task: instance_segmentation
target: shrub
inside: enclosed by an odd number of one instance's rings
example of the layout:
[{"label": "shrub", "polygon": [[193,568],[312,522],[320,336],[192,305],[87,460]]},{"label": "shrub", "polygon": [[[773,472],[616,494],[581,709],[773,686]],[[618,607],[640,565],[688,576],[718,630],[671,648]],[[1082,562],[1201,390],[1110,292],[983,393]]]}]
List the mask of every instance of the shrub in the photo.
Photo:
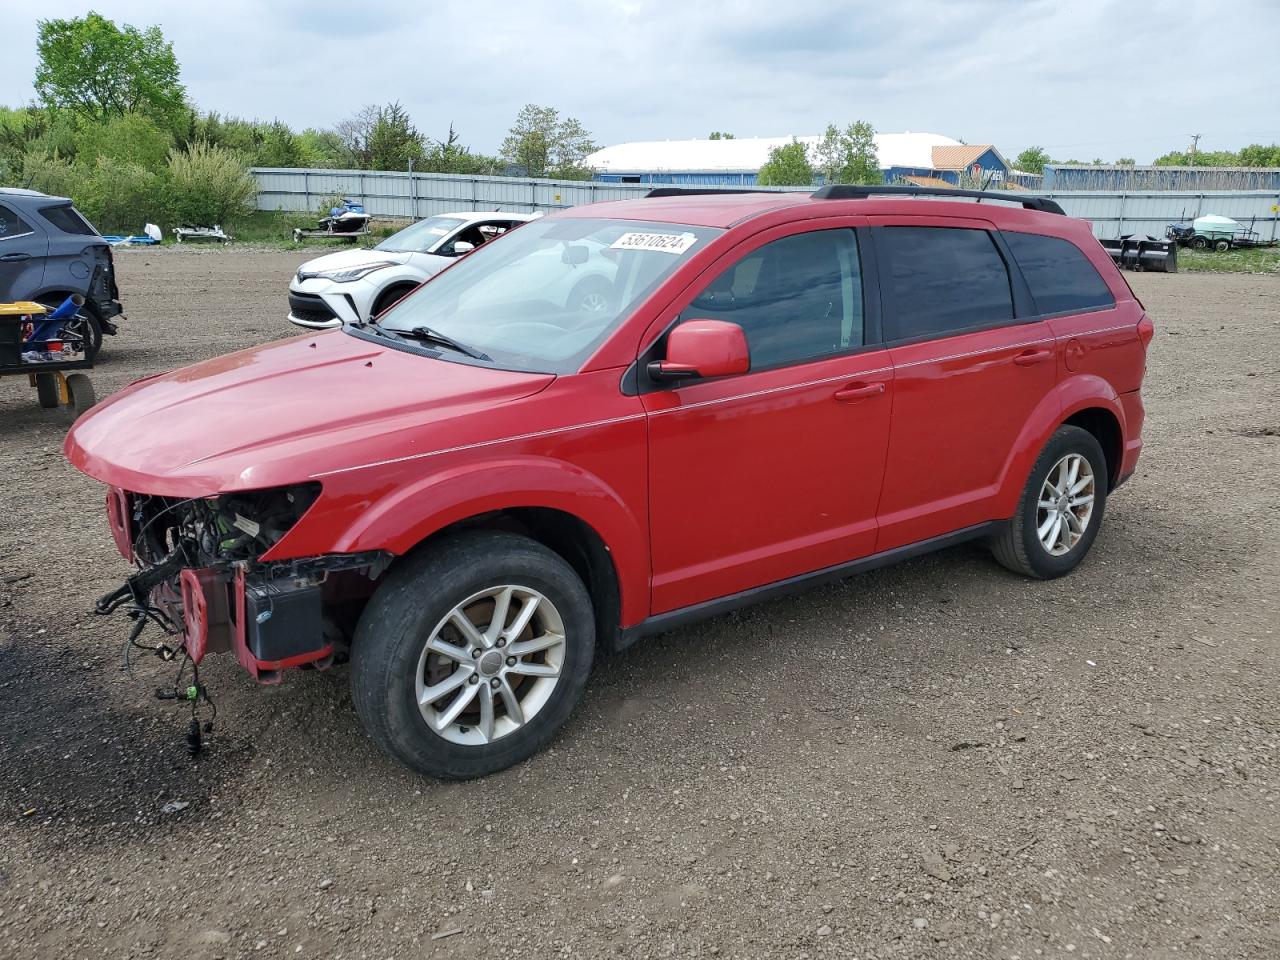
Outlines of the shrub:
[{"label": "shrub", "polygon": [[102,121],[82,124],[78,132],[77,159],[91,164],[99,158],[139,165],[149,170],[158,171],[165,167],[168,155],[173,145],[173,138],[168,132],[161,129],[151,120],[138,114],[126,114]]},{"label": "shrub", "polygon": [[165,177],[137,163],[99,157],[96,164],[85,171],[88,175],[77,204],[94,225],[103,231],[130,234],[141,232],[144,225],[149,222],[161,223],[165,218]]},{"label": "shrub", "polygon": [[228,226],[242,219],[254,209],[258,185],[237,154],[225,149],[197,141],[181,152],[175,151],[169,155],[169,210],[172,221],[179,224]]},{"label": "shrub", "polygon": [[48,156],[41,150],[31,150],[24,156],[22,167],[22,186],[55,196],[68,196],[78,201],[82,192],[80,188],[81,182],[72,163],[57,156]]}]

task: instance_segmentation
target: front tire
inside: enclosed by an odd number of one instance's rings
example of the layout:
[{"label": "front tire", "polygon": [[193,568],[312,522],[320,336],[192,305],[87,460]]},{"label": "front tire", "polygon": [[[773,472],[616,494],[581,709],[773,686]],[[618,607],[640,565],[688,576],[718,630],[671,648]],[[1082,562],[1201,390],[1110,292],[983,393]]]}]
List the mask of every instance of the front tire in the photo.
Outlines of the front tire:
[{"label": "front tire", "polygon": [[1105,456],[1096,438],[1083,428],[1065,425],[1058,428],[1043,449],[1031,471],[1014,516],[991,544],[993,554],[999,563],[1014,572],[1037,579],[1051,579],[1070,573],[1084,558],[1101,528],[1108,489],[1108,476]]},{"label": "front tire", "polygon": [[371,738],[388,754],[421,774],[443,779],[467,779],[487,775],[527,759],[551,741],[581,698],[594,659],[595,631],[590,597],[580,578],[565,560],[537,542],[515,534],[486,531],[455,535],[408,558],[388,576],[369,602],[357,627],[351,658],[351,688],[355,709]]}]

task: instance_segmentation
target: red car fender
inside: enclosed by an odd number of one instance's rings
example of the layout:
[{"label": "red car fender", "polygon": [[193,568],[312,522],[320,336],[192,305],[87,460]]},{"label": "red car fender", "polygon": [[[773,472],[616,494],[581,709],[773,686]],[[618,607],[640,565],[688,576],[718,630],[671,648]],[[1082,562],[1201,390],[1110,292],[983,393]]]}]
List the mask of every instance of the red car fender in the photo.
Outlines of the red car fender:
[{"label": "red car fender", "polygon": [[1117,395],[1108,382],[1095,375],[1083,374],[1060,381],[1041,401],[1027,420],[1000,475],[997,507],[1000,518],[1012,516],[1032,468],[1042,449],[1057,428],[1072,415],[1089,408],[1100,408],[1111,412],[1119,423],[1122,437],[1128,438],[1124,411]]},{"label": "red car fender", "polygon": [[646,527],[620,496],[600,478],[576,466],[545,457],[515,456],[500,461],[482,460],[436,472],[381,497],[359,513],[345,530],[333,531],[332,552],[349,553],[382,549],[401,556],[435,533],[452,524],[496,510],[522,508],[548,508],[570,514],[591,527],[611,553],[619,582],[622,627],[641,621],[649,614],[649,566]]}]

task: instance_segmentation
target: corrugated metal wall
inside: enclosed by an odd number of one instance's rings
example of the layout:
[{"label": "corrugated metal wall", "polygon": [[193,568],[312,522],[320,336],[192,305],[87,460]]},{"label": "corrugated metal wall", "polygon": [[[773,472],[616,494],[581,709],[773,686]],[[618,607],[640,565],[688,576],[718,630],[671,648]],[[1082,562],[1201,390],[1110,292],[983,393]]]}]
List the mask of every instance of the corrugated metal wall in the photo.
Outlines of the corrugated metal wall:
[{"label": "corrugated metal wall", "polygon": [[509,212],[548,212],[588,203],[642,196],[652,187],[646,184],[621,184],[590,181],[565,181],[488,176],[465,176],[387,171],[349,171],[306,169],[255,168],[251,171],[259,183],[258,209],[315,212],[324,200],[338,194],[360,202],[374,217],[413,219],[459,210],[499,210]]},{"label": "corrugated metal wall", "polygon": [[[552,211],[586,203],[642,196],[651,188],[649,184],[620,184],[591,181],[562,181],[480,176],[475,177],[386,171],[351,171],[257,168],[252,171],[259,183],[258,208],[264,210],[315,211],[323,200],[338,193],[363,203],[367,211],[376,217],[414,219],[455,210]],[[1208,214],[1228,216],[1256,230],[1263,240],[1280,239],[1280,191],[1129,192],[1101,191],[1035,192],[1059,201],[1068,215],[1092,221],[1095,236],[1109,238],[1134,232],[1162,237],[1167,224]],[[808,187],[771,189],[805,191]]]}]

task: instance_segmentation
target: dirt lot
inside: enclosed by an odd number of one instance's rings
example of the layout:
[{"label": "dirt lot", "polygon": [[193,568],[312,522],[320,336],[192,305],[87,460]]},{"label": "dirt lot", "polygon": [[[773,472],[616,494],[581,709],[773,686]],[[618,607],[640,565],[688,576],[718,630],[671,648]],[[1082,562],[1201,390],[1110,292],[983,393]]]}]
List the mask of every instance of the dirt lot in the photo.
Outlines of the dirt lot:
[{"label": "dirt lot", "polygon": [[[546,957],[550,956],[1267,958],[1280,955],[1280,705],[1280,508],[1280,278],[1180,273],[1132,278],[1158,325],[1148,380],[1147,450],[1136,478],[1109,503],[1106,525],[1085,567],[1062,581],[1033,584],[1004,573],[977,547],[957,549],[655,639],[598,667],[584,704],[552,751],[482,782],[442,785],[416,779],[377,753],[358,728],[341,668],[261,689],[228,662],[205,669],[220,712],[209,753],[194,765],[184,756],[182,710],[150,696],[172,672],[153,658],[122,673],[123,623],[92,616],[91,602],[126,574],[106,532],[100,488],[67,467],[59,452],[67,415],[39,410],[24,381],[0,380],[0,957],[10,958],[133,957]],[[300,256],[282,252],[162,250],[119,256],[128,319],[94,376],[100,395],[148,373],[285,334],[285,285]]]}]

